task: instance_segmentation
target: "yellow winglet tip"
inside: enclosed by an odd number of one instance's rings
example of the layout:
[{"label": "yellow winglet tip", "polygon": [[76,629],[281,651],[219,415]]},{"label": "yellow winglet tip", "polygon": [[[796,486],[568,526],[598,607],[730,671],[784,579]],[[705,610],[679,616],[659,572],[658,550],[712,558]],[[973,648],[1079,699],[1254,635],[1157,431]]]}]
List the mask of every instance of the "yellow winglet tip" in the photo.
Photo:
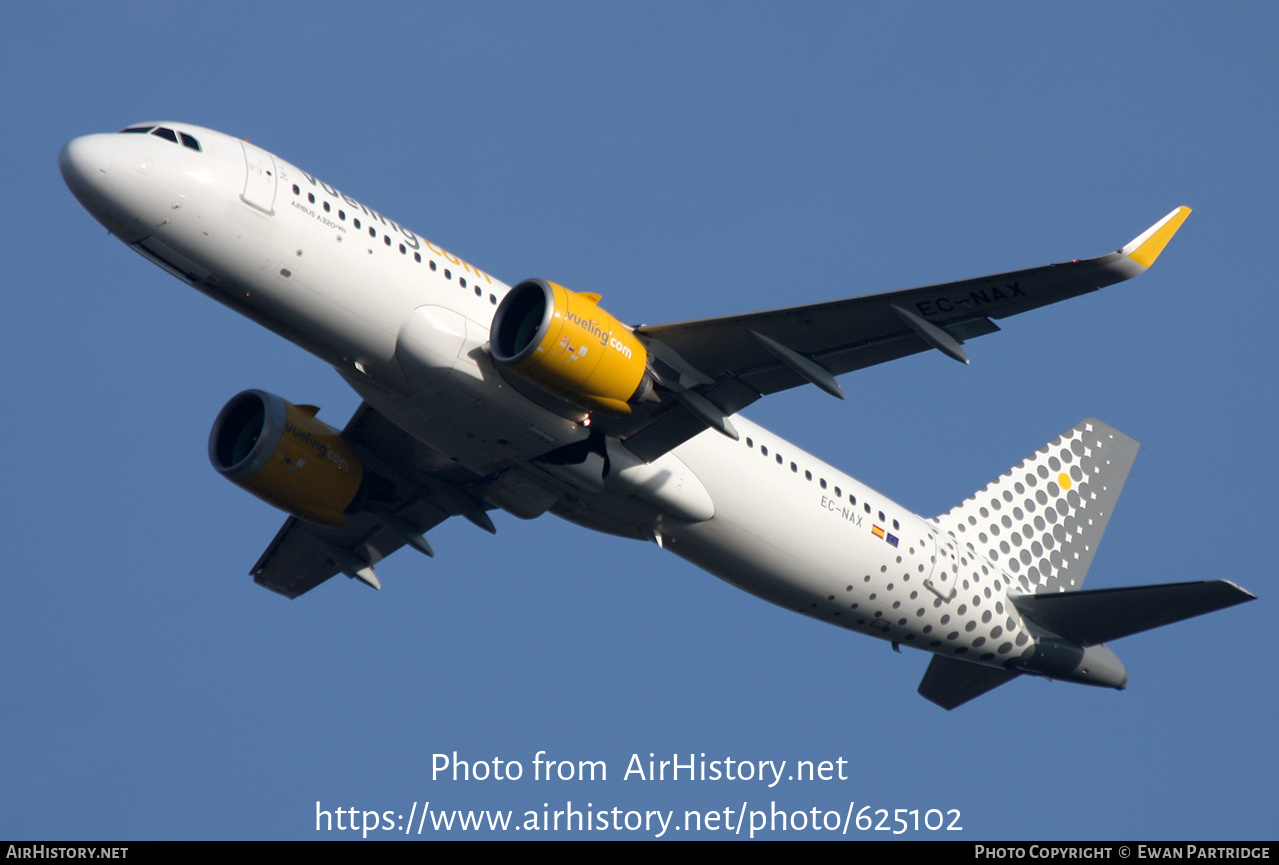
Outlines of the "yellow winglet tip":
[{"label": "yellow winglet tip", "polygon": [[1145,268],[1149,268],[1156,260],[1172,237],[1178,230],[1192,211],[1189,207],[1181,206],[1164,217],[1120,250],[1120,252]]}]

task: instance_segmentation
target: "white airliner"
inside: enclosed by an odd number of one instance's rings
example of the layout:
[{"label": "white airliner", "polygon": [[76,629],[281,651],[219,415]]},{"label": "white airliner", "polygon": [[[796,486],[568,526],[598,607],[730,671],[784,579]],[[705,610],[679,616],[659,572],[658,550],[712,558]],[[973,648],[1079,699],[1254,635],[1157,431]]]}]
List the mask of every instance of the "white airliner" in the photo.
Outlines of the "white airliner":
[{"label": "white airliner", "polygon": [[1097,419],[1082,420],[943,515],[922,518],[737,414],[763,395],[808,383],[842,399],[837,375],[931,348],[967,364],[963,341],[999,330],[993,321],[1137,276],[1150,266],[1191,211],[1179,207],[1121,249],[1108,255],[956,282],[806,306],[653,326],[627,327],[602,309],[599,297],[535,278],[509,286],[326,183],[246,141],[183,123],[161,122],[76,138],[60,154],[61,175],[82,205],[123,242],[160,267],[332,364],[364,401],[341,432],[318,420],[317,409],[253,389],[234,396],[215,420],[208,445],[211,462],[228,478],[291,515],[250,572],[258,583],[292,599],[340,572],[380,588],[373,566],[405,544],[433,556],[423,533],[456,514],[491,532],[490,508],[531,519],[548,511],[595,530],[653,542],[766,601],[836,625],[934,654],[918,691],[948,710],[1024,673],[1122,689],[1128,673],[1105,642],[1254,598],[1230,582],[1216,581],[1080,591],[1139,445]]}]

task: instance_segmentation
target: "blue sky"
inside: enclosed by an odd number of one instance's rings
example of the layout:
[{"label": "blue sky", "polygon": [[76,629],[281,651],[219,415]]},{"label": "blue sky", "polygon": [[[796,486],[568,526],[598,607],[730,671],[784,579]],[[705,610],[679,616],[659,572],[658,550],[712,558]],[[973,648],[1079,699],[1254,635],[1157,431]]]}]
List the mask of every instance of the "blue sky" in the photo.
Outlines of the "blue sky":
[{"label": "blue sky", "polygon": [[[1276,676],[1267,647],[1274,630],[1275,268],[1276,12],[1259,4],[478,4],[132,5],[24,5],[8,10],[0,44],[10,220],[0,242],[8,268],[4,344],[7,563],[0,634],[0,838],[77,839],[350,837],[315,831],[315,806],[407,814],[414,801],[436,809],[589,810],[885,808],[961,810],[963,832],[910,833],[916,839],[1274,839]],[[914,693],[928,659],[776,609],[653,547],[592,534],[549,517],[526,523],[501,514],[495,539],[460,520],[431,532],[434,561],[404,551],[380,566],[381,594],[340,577],[292,603],[260,589],[245,575],[283,517],[214,474],[204,453],[208,429],[224,401],[249,386],[322,407],[321,417],[340,427],[359,401],[324,364],[184,286],[123,248],[79,208],[56,172],[57,150],[71,137],[164,117],[221,129],[274,151],[508,282],[539,276],[601,295],[623,321],[655,323],[876,292],[1110,252],[1180,203],[1196,210],[1150,274],[1090,296],[1003,322],[1004,332],[969,343],[970,368],[931,353],[844,377],[845,403],[807,387],[766,399],[747,414],[921,514],[940,513],[1085,415],[1100,417],[1145,445],[1090,573],[1089,588],[1215,578],[1236,580],[1261,601],[1115,643],[1132,676],[1124,693],[1023,678],[949,714]],[[622,780],[631,754],[757,761],[848,760],[847,780],[786,783]],[[432,754],[521,761],[521,781],[432,781]],[[608,781],[532,781],[536,755],[606,762]]]}]

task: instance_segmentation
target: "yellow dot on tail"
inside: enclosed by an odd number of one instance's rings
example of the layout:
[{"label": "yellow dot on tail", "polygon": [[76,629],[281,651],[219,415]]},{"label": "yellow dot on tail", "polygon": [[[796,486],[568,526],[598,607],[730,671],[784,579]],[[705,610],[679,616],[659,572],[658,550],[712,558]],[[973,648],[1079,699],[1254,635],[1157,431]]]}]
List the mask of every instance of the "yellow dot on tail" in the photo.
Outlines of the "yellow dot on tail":
[{"label": "yellow dot on tail", "polygon": [[1069,490],[1071,486],[1071,479],[1065,472],[1058,475],[1058,480],[1060,487],[1064,490]]}]

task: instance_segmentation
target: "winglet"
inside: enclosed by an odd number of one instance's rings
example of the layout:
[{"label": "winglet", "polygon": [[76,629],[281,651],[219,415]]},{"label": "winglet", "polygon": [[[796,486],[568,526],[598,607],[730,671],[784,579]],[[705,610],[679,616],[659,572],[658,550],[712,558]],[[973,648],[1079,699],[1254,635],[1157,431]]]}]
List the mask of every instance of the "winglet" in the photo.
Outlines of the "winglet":
[{"label": "winglet", "polygon": [[1149,268],[1154,262],[1191,212],[1191,207],[1181,206],[1170,213],[1118,251],[1144,268]]}]

